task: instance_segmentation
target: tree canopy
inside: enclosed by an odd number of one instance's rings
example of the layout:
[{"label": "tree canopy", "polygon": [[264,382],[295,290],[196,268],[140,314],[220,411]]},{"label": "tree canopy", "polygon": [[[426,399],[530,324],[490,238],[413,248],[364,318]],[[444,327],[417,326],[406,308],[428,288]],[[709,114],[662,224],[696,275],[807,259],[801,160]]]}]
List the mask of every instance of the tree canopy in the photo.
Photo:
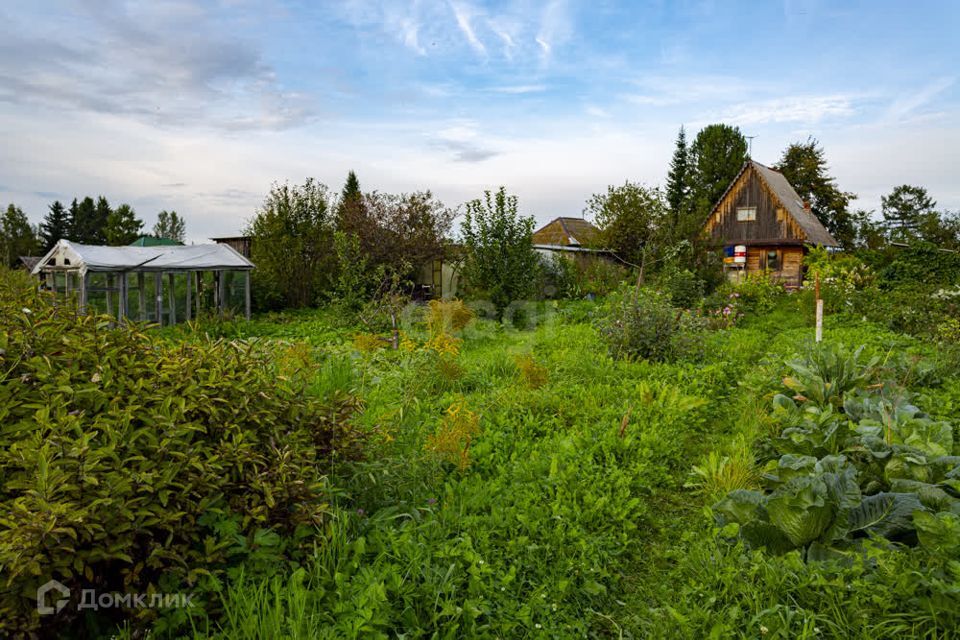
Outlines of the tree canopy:
[{"label": "tree canopy", "polygon": [[465,251],[463,273],[467,285],[480,293],[487,295],[500,316],[511,302],[521,300],[532,293],[539,274],[540,260],[532,242],[534,218],[519,214],[517,197],[506,193],[506,188],[501,186],[496,192],[485,191],[483,199],[476,199],[467,203],[465,216],[461,226],[461,233]]},{"label": "tree canopy", "polygon": [[703,128],[697,135],[689,149],[689,167],[687,171],[689,187],[690,206],[699,224],[703,223],[707,215],[742,168],[747,156],[747,143],[739,128],[724,124],[712,124]]},{"label": "tree canopy", "polygon": [[121,204],[108,216],[104,234],[107,245],[120,246],[129,245],[139,237],[144,223],[137,217],[133,208],[128,204]]},{"label": "tree canopy", "polygon": [[158,238],[165,238],[175,240],[181,243],[185,241],[185,220],[174,211],[168,211],[164,210],[159,212],[157,221],[153,228],[153,235]]},{"label": "tree canopy", "polygon": [[58,200],[49,205],[48,211],[39,227],[39,233],[42,246],[40,251],[45,254],[61,239],[69,238],[70,234],[70,217],[64,205]]},{"label": "tree canopy", "polygon": [[11,203],[0,217],[0,264],[10,267],[16,266],[20,256],[33,256],[39,252],[40,246],[36,231],[30,224],[22,209]]},{"label": "tree canopy", "polygon": [[616,252],[619,258],[644,269],[658,255],[671,240],[670,212],[662,191],[658,188],[628,181],[620,186],[609,186],[606,193],[592,195],[588,202],[584,213],[593,218],[601,233],[604,246]]},{"label": "tree canopy", "polygon": [[824,150],[815,138],[809,138],[804,142],[797,142],[788,146],[783,153],[776,168],[784,175],[802,199],[809,202],[812,212],[843,247],[849,249],[856,245],[858,233],[857,221],[849,209],[850,202],[856,198],[855,194],[841,191],[836,184],[835,178],[830,176]]}]

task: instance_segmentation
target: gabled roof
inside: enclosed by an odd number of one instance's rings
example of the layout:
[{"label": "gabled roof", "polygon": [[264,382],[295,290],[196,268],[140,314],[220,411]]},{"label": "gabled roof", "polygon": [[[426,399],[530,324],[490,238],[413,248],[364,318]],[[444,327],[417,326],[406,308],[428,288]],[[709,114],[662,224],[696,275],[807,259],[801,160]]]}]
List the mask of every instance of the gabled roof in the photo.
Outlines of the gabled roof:
[{"label": "gabled roof", "polygon": [[61,239],[32,269],[33,274],[42,273],[44,269],[55,270],[116,272],[121,271],[163,271],[167,272],[209,270],[248,270],[255,267],[252,263],[228,245],[218,244],[155,246],[150,247],[85,245]]},{"label": "gabled roof", "polygon": [[24,267],[28,270],[32,271],[35,266],[41,259],[41,257],[29,256],[19,256],[19,260]]},{"label": "gabled roof", "polygon": [[567,246],[571,247],[592,245],[599,236],[599,229],[585,219],[569,217],[557,217],[533,233],[533,244],[538,245]]},{"label": "gabled roof", "polygon": [[838,247],[839,243],[829,232],[815,215],[809,209],[805,208],[803,201],[783,174],[749,158],[740,171],[711,210],[711,218],[741,177],[748,169],[752,168],[782,206],[800,226],[806,236],[806,240],[811,244],[832,247]]}]

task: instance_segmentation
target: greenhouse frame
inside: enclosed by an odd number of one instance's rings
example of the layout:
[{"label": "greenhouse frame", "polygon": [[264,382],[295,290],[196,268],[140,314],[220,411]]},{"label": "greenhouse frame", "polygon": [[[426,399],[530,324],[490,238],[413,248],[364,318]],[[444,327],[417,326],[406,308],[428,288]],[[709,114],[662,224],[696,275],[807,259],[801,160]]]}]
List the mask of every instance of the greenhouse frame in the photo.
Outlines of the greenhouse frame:
[{"label": "greenhouse frame", "polygon": [[85,313],[102,297],[107,315],[115,315],[118,320],[132,319],[173,325],[180,317],[188,322],[206,309],[222,316],[230,304],[231,294],[238,294],[235,273],[243,273],[242,302],[245,317],[249,320],[251,311],[250,274],[254,264],[228,245],[220,244],[141,246],[111,246],[85,245],[61,239],[32,269],[32,274],[40,278],[42,287],[55,292],[77,297],[80,310]]}]

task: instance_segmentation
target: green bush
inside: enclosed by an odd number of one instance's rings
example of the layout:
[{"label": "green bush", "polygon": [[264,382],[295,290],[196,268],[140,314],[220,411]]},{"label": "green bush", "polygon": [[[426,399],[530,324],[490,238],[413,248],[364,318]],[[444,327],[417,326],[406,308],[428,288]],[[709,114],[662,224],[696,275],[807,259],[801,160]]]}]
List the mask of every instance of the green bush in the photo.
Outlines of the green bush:
[{"label": "green bush", "polygon": [[960,253],[941,251],[934,245],[921,243],[895,252],[892,259],[879,273],[879,280],[884,288],[893,288],[904,285],[953,285],[960,284]]},{"label": "green bush", "polygon": [[705,282],[694,273],[689,270],[670,269],[661,275],[658,281],[659,288],[669,295],[672,305],[684,309],[692,309],[698,307],[702,301],[705,289]]},{"label": "green bush", "polygon": [[[55,304],[52,297],[19,280],[0,274],[0,531],[0,564],[5,579],[0,587],[0,633],[35,628],[39,623],[34,601],[37,586],[53,578],[73,589],[144,593],[171,579],[192,586],[202,577],[244,557],[256,544],[281,532],[294,541],[326,522],[325,475],[335,457],[355,453],[357,443],[346,421],[356,402],[340,393],[322,403],[305,393],[308,380],[297,373],[302,368],[276,365],[272,354],[257,345],[205,339],[173,346],[133,325],[113,327],[107,317],[78,316],[73,305]],[[62,626],[78,613],[75,606],[43,621]],[[275,362],[293,362],[307,357],[295,349]]]},{"label": "green bush", "polygon": [[600,323],[600,332],[607,344],[611,354],[616,358],[643,359],[659,362],[695,357],[700,353],[702,346],[701,335],[705,325],[702,319],[686,311],[674,307],[666,294],[648,289],[636,289],[631,287],[623,289],[612,299],[609,313]]}]

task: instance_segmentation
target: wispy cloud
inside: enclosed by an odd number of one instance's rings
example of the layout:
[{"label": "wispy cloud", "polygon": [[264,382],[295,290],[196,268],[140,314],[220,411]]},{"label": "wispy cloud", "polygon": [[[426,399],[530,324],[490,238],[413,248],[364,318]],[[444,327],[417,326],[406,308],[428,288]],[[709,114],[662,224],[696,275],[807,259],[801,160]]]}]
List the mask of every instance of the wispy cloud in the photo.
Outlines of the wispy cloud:
[{"label": "wispy cloud", "polygon": [[526,84],[524,85],[507,85],[494,87],[489,90],[498,93],[516,95],[535,93],[543,92],[548,88],[543,84]]},{"label": "wispy cloud", "polygon": [[538,32],[534,41],[539,45],[541,54],[541,62],[547,62],[551,57],[555,46],[569,37],[571,27],[566,11],[566,4],[561,0],[553,0],[547,3],[542,12]]},{"label": "wispy cloud", "polygon": [[795,122],[806,123],[817,123],[827,118],[852,116],[856,110],[850,97],[842,95],[829,95],[827,96],[795,96],[746,102],[729,106],[716,116],[716,120],[742,125]]},{"label": "wispy cloud", "polygon": [[466,38],[470,46],[478,53],[485,56],[487,52],[485,45],[481,42],[476,33],[472,24],[473,19],[476,13],[474,9],[467,3],[450,1],[450,6],[453,12],[458,26]]},{"label": "wispy cloud", "polygon": [[938,96],[955,84],[956,77],[942,77],[929,82],[916,91],[896,98],[892,103],[886,113],[886,119],[890,121],[897,121],[905,118],[917,110],[931,102]]}]

